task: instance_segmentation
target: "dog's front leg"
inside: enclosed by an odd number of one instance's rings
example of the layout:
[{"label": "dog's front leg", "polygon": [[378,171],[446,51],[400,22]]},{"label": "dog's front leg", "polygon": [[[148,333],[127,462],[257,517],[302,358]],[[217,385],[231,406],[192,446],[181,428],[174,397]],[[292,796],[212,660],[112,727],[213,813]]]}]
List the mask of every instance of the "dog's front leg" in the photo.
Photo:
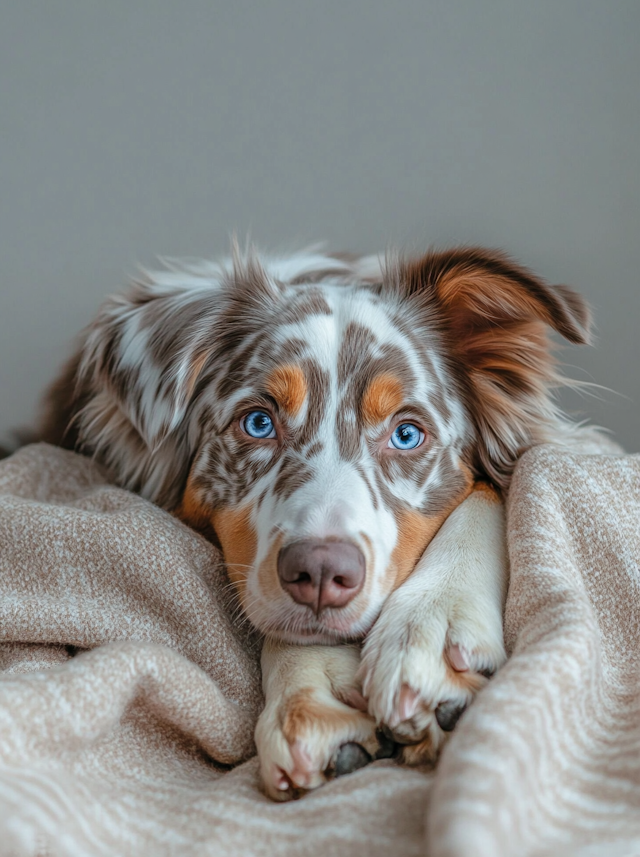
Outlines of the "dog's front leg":
[{"label": "dog's front leg", "polygon": [[370,711],[379,723],[389,728],[398,742],[406,744],[402,756],[404,761],[415,764],[435,759],[447,732],[452,730],[459,716],[490,675],[503,664],[506,658],[503,640],[503,611],[508,580],[504,507],[497,494],[489,486],[479,485],[469,497],[450,514],[410,576],[388,599],[363,648],[360,675]]},{"label": "dog's front leg", "polygon": [[[262,655],[263,684],[266,704],[257,724],[255,737],[260,761],[261,776],[266,792],[275,799],[284,800],[299,796],[303,791],[316,788],[338,773],[341,764],[354,769],[367,762],[378,750],[375,721],[366,711],[366,703],[361,695],[356,675],[360,659],[360,647],[348,645],[336,646],[298,646],[266,640]],[[345,760],[340,748],[349,743],[352,759]],[[364,748],[359,759],[358,748],[351,746],[352,741]]]}]

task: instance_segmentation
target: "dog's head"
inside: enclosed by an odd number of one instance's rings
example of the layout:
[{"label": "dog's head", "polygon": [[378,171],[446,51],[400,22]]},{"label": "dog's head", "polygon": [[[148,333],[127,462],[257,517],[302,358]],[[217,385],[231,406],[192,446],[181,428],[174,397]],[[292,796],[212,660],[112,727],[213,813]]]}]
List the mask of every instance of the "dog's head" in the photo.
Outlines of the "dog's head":
[{"label": "dog's head", "polygon": [[479,475],[505,487],[517,457],[530,445],[556,437],[562,424],[548,393],[556,377],[545,330],[548,324],[574,343],[587,341],[588,314],[582,299],[565,287],[550,287],[499,253],[463,248],[408,261],[346,260],[312,253],[278,259],[239,254],[218,265],[197,264],[154,275],[108,303],[89,332],[78,363],[81,440],[115,470],[121,482],[175,511],[184,521],[218,540],[244,611],[258,629],[289,641],[323,643],[361,636],[371,627],[387,595],[404,581],[450,511],[465,498]]}]

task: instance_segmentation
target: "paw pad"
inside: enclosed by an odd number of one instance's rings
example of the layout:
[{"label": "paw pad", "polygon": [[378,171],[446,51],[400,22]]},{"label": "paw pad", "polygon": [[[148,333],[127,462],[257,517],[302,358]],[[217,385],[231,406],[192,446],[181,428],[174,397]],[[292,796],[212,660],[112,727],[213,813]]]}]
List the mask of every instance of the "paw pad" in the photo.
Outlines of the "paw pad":
[{"label": "paw pad", "polygon": [[348,742],[340,747],[334,764],[333,775],[339,777],[353,772],[370,764],[373,759],[369,753],[360,745],[354,742]]},{"label": "paw pad", "polygon": [[455,727],[461,715],[466,709],[467,705],[458,703],[453,701],[448,701],[439,704],[435,711],[435,716],[439,726],[445,732],[451,732]]}]

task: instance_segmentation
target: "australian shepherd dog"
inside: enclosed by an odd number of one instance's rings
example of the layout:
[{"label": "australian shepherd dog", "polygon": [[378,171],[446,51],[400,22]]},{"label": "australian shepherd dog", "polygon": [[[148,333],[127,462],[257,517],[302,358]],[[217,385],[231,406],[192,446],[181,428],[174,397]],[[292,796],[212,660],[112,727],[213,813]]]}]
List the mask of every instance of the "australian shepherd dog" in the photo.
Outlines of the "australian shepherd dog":
[{"label": "australian shepherd dog", "polygon": [[146,274],[123,294],[109,299],[84,335],[78,351],[48,395],[41,438],[94,456],[111,470],[117,482],[167,509],[220,546],[242,612],[265,637],[262,658],[266,704],[255,733],[266,793],[282,800],[315,788],[339,770],[341,747],[358,745],[367,759],[379,753],[382,732],[398,743],[402,760],[412,764],[432,761],[463,709],[505,659],[502,619],[508,577],[503,500],[517,459],[533,444],[568,441],[577,430],[557,409],[551,391],[562,382],[552,358],[547,327],[576,344],[589,340],[589,313],[583,300],[566,286],[551,286],[500,252],[469,247],[420,256],[352,257],[312,250],[282,257],[235,249],[219,262],[169,263],[165,271]]}]

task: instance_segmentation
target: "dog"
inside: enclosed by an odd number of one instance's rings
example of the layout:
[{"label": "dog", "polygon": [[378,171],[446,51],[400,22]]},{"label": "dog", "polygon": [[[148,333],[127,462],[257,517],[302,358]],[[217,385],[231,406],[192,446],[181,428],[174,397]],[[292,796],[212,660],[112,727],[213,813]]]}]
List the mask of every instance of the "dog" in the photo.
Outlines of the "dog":
[{"label": "dog", "polygon": [[569,442],[577,430],[555,405],[551,390],[562,382],[551,352],[548,327],[575,344],[589,341],[590,315],[583,298],[566,286],[551,286],[499,251],[463,247],[419,256],[353,257],[312,249],[284,256],[266,255],[236,246],[220,262],[168,262],[166,270],[145,274],[124,294],[108,299],[47,397],[40,439],[96,456],[121,484],[165,508],[220,546],[242,612],[265,639],[262,658],[265,705],[255,733],[266,794],[281,801],[317,787],[335,772],[341,746],[358,744],[370,758],[380,752],[380,728],[401,745],[401,758],[412,765],[433,761],[462,711],[505,660],[502,620],[508,580],[503,500],[516,462],[526,449],[544,442]]}]

